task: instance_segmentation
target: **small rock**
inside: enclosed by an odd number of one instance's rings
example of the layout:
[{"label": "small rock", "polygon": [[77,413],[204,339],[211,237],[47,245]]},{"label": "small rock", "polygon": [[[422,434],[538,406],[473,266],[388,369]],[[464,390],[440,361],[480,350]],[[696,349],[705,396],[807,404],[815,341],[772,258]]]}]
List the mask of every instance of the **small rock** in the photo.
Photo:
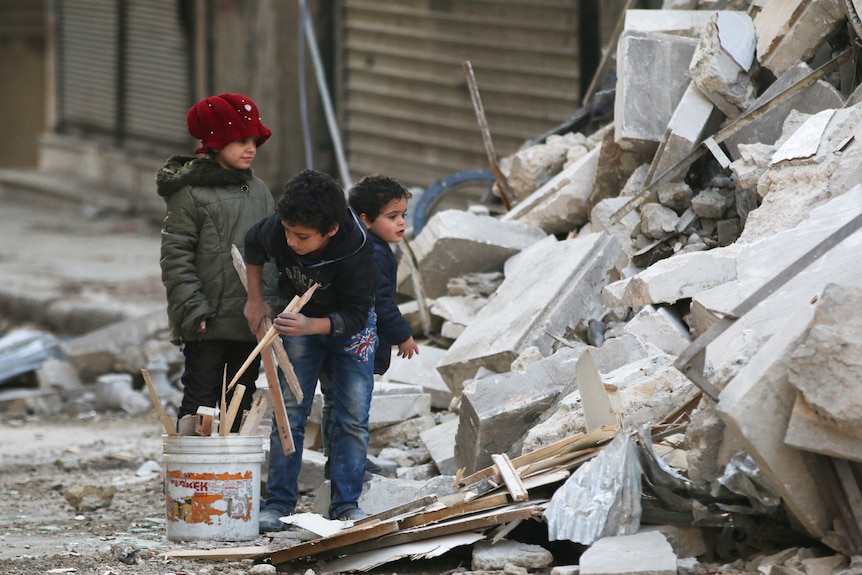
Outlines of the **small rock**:
[{"label": "small rock", "polygon": [[117,490],[115,486],[97,486],[83,485],[71,487],[64,492],[64,497],[69,504],[77,511],[92,511],[97,509],[109,507]]}]

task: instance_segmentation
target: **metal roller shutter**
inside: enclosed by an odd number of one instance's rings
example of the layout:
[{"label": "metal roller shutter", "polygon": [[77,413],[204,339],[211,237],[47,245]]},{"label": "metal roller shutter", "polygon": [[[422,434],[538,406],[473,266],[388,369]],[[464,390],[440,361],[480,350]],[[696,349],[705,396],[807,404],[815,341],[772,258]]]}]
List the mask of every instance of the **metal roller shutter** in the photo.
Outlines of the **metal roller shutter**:
[{"label": "metal roller shutter", "polygon": [[119,13],[116,0],[78,0],[57,3],[58,17],[58,111],[59,129],[73,132],[78,131],[115,133],[117,122],[117,88],[119,20]]},{"label": "metal roller shutter", "polygon": [[180,143],[190,140],[185,128],[185,115],[191,105],[190,70],[191,55],[190,48],[179,23],[178,2],[174,0],[127,0],[128,32],[126,40],[127,62],[124,67],[126,96],[124,105],[125,135],[130,147],[134,147],[147,140],[159,142]]},{"label": "metal roller shutter", "polygon": [[471,60],[498,157],[515,152],[526,140],[538,136],[567,119],[578,108],[581,89],[578,38],[578,1],[572,0],[407,0],[396,2],[385,0],[342,0],[340,7],[340,30],[338,99],[347,155],[352,173],[358,178],[370,172],[384,172],[409,185],[426,186],[442,176],[462,169],[488,169],[488,162],[461,64]]}]

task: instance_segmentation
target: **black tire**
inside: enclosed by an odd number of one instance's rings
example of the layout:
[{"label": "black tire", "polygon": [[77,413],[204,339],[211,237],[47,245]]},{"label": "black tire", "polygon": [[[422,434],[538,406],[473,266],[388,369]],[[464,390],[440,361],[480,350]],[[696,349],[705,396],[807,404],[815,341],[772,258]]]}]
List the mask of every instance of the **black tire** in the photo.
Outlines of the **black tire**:
[{"label": "black tire", "polygon": [[491,171],[467,170],[448,175],[432,184],[422,195],[416,205],[413,223],[413,235],[417,236],[433,214],[444,209],[467,209],[470,205],[483,204],[494,204],[493,199],[499,199],[490,192],[496,179]]}]

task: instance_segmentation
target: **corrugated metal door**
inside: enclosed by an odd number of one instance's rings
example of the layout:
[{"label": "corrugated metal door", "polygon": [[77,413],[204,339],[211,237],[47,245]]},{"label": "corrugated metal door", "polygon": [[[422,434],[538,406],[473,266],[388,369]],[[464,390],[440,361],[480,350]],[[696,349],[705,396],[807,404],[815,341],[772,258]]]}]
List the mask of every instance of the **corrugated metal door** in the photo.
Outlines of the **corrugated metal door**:
[{"label": "corrugated metal door", "polygon": [[191,141],[185,129],[185,115],[192,103],[190,99],[190,49],[188,40],[180,25],[179,3],[175,0],[130,0],[128,4],[128,33],[126,41],[127,63],[124,67],[125,79],[125,128],[127,137],[138,140],[147,138],[158,141],[177,142]]},{"label": "corrugated metal door", "polygon": [[498,157],[515,152],[526,140],[540,135],[567,119],[579,108],[581,85],[578,46],[578,0],[350,0],[342,0],[339,6],[338,93],[339,113],[350,170],[355,177],[378,171],[392,175],[408,185],[426,186],[442,176],[463,169],[489,169],[488,163],[462,65],[468,59],[472,65]]},{"label": "corrugated metal door", "polygon": [[185,114],[191,104],[190,72],[191,56],[177,0],[77,0],[56,3],[58,30],[58,131],[91,135],[106,134],[114,142],[132,149],[147,149],[159,144],[187,144],[189,139],[185,131]]},{"label": "corrugated metal door", "polygon": [[58,129],[67,132],[99,132],[114,133],[117,125],[117,90],[119,26],[119,13],[117,0],[77,0],[55,3],[58,14],[57,27],[58,99]]}]

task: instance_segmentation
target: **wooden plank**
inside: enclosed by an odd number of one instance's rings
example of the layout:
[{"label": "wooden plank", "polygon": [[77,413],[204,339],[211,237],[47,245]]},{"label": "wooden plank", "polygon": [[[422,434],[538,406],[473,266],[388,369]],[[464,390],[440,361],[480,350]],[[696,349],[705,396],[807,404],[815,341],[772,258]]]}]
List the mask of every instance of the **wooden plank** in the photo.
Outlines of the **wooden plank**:
[{"label": "wooden plank", "polygon": [[[607,426],[585,434],[578,434],[558,441],[513,459],[512,463],[516,468],[535,463],[551,457],[592,447],[608,442],[616,433],[618,429],[614,426]],[[493,477],[499,477],[496,467],[490,466],[475,473],[462,480],[458,485],[458,490],[466,490],[470,486]]]},{"label": "wooden plank", "polygon": [[376,523],[368,527],[346,530],[332,536],[313,540],[271,552],[270,557],[271,563],[274,565],[308,557],[359,543],[363,543],[396,532],[399,528],[397,522],[391,521],[390,522]]},{"label": "wooden plank", "polygon": [[251,435],[256,434],[265,413],[268,402],[268,396],[265,394],[260,394],[255,400],[239,432],[241,436]]},{"label": "wooden plank", "polygon": [[492,458],[506,487],[514,500],[519,502],[528,500],[528,493],[521,480],[510,459],[504,454],[492,454]]},{"label": "wooden plank", "polygon": [[145,382],[155,409],[162,423],[167,435],[172,436],[178,435],[174,421],[164,409],[159,399],[153,383],[147,370],[142,368],[141,372]]},{"label": "wooden plank", "polygon": [[[514,521],[528,519],[540,519],[547,501],[538,501],[517,504],[504,508],[466,516],[449,521],[407,530],[397,530],[392,533],[373,540],[368,540],[328,551],[324,557],[349,554],[413,542],[441,536],[472,531],[483,531],[492,527]],[[272,563],[277,564],[274,558]]]},{"label": "wooden plank", "polygon": [[404,514],[413,512],[424,508],[437,502],[439,498],[435,495],[429,495],[375,514],[373,514],[354,523],[355,526],[360,526],[373,521],[385,521]]},{"label": "wooden plank", "polygon": [[239,383],[236,387],[233,395],[227,410],[222,416],[222,420],[220,423],[219,434],[222,436],[228,436],[241,406],[244,395],[246,391],[246,387]]},{"label": "wooden plank", "polygon": [[504,506],[509,503],[509,499],[508,495],[503,493],[493,495],[437,509],[430,510],[422,513],[401,519],[398,523],[401,529],[408,529],[439,522],[461,516]]},{"label": "wooden plank", "polygon": [[179,549],[162,552],[159,554],[171,557],[197,559],[224,560],[231,560],[238,561],[246,559],[263,559],[270,551],[269,547],[257,546],[241,546],[237,547],[210,549]]}]

